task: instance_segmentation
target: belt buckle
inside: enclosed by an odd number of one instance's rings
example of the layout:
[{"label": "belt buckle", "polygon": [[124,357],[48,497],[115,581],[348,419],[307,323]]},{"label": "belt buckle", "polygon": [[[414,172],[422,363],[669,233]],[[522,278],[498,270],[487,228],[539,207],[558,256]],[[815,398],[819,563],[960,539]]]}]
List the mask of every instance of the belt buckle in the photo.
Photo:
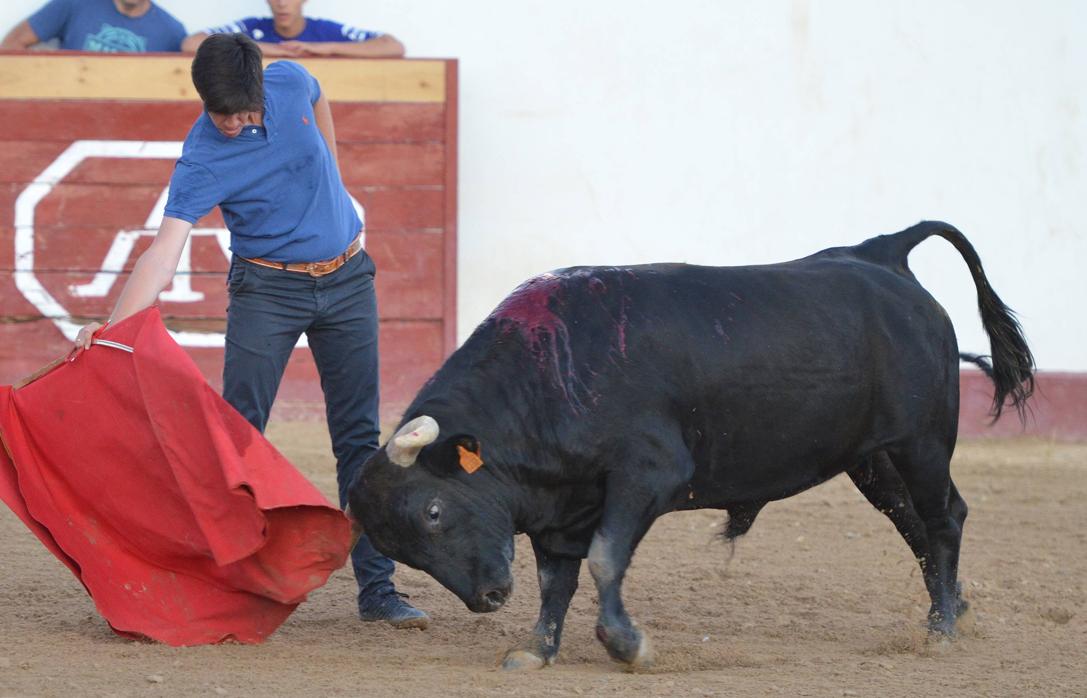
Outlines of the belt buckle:
[{"label": "belt buckle", "polygon": [[313,277],[320,277],[328,274],[337,269],[339,265],[337,264],[338,260],[333,259],[328,261],[308,263],[306,266],[306,272]]}]

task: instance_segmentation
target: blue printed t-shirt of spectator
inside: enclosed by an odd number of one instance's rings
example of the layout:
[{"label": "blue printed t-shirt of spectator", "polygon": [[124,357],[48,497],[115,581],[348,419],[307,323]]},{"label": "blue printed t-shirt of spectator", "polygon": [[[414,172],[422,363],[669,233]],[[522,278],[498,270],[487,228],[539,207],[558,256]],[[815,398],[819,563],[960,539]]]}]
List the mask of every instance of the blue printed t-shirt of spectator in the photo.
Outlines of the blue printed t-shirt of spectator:
[{"label": "blue printed t-shirt of spectator", "polygon": [[205,111],[196,121],[186,139],[170,183],[165,215],[194,223],[218,205],[231,235],[231,250],[239,256],[293,263],[329,260],[341,254],[362,229],[362,223],[342,183],[336,163],[316,123],[313,106],[321,95],[319,83],[300,64],[281,60],[265,68],[263,126],[246,125],[238,136],[230,138],[220,133]]},{"label": "blue printed t-shirt of spectator", "polygon": [[305,18],[305,27],[299,35],[292,37],[284,37],[276,32],[273,18],[265,18],[249,17],[224,25],[207,29],[203,32],[208,34],[225,33],[243,33],[256,41],[268,43],[281,43],[287,41],[318,42],[362,42],[383,36],[382,32],[360,29],[329,20],[323,19]]},{"label": "blue printed t-shirt of spectator", "polygon": [[130,17],[119,12],[112,0],[52,0],[28,18],[30,27],[41,41],[59,39],[61,49],[101,52],[180,52],[182,40],[187,36],[183,25],[171,15],[153,3],[143,16]]}]

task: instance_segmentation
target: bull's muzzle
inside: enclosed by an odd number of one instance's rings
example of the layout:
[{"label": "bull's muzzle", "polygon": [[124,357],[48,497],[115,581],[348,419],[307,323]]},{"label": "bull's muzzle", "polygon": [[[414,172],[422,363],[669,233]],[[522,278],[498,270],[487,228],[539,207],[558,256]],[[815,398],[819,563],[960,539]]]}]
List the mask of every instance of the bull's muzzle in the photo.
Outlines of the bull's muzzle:
[{"label": "bull's muzzle", "polygon": [[512,592],[512,580],[509,583],[498,586],[480,594],[467,605],[470,610],[477,613],[484,613],[496,611],[505,604]]}]

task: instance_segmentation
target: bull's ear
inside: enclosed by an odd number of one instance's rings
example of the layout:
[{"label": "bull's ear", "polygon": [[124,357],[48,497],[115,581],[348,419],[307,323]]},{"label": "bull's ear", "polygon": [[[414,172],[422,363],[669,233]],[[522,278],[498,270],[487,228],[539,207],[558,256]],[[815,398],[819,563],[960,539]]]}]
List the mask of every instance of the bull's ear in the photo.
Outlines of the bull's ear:
[{"label": "bull's ear", "polygon": [[458,435],[450,438],[450,455],[457,465],[470,475],[483,466],[484,462],[482,457],[481,446],[477,438],[470,435]]},{"label": "bull's ear", "polygon": [[350,523],[351,529],[351,547],[353,548],[363,533],[362,524],[356,519],[352,513],[349,505],[345,508],[344,513]]}]

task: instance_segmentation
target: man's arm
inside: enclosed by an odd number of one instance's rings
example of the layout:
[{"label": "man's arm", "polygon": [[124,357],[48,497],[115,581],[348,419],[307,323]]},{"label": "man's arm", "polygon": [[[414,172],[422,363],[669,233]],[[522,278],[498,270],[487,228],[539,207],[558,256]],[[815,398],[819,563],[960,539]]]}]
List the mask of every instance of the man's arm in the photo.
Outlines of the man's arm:
[{"label": "man's arm", "polygon": [[209,35],[207,32],[198,32],[184,38],[181,43],[181,51],[187,53],[195,53],[197,49]]},{"label": "man's arm", "polygon": [[[110,318],[111,323],[118,322],[152,305],[160,294],[173,279],[185,242],[192,227],[192,223],[176,218],[164,217],[157,234],[149,247],[138,259],[120,295]],[[90,348],[93,334],[101,325],[97,323],[91,323],[80,330],[76,340],[76,348]]]},{"label": "man's arm", "polygon": [[[262,55],[270,57],[299,57],[305,55],[305,51],[288,48],[285,44],[297,44],[300,42],[287,42],[281,44],[262,42],[256,42],[262,51]],[[187,53],[195,53],[199,47],[210,34],[206,32],[198,32],[185,38],[181,44],[181,51]]]},{"label": "man's arm", "polygon": [[399,58],[404,56],[405,49],[402,43],[393,36],[386,34],[379,37],[360,42],[349,41],[339,42],[284,42],[284,44],[297,44],[300,50],[309,55],[372,58]]},{"label": "man's arm", "polygon": [[298,48],[299,45],[305,45],[300,42],[293,41],[278,43],[256,42],[261,51],[263,56],[270,57],[302,57],[307,55],[305,50]]},{"label": "man's arm", "polygon": [[40,42],[40,39],[31,27],[28,20],[24,20],[13,28],[0,42],[0,49],[9,50],[24,50],[35,44]]},{"label": "man's arm", "polygon": [[329,103],[323,92],[313,106],[316,124],[323,136],[329,149],[338,170],[338,155],[333,120]]}]

